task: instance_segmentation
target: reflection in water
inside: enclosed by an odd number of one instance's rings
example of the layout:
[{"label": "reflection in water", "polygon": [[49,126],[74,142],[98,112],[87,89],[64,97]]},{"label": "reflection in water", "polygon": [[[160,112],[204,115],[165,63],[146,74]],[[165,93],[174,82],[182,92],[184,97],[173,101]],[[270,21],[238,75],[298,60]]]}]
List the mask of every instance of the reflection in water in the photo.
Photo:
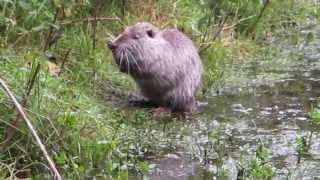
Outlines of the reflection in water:
[{"label": "reflection in water", "polygon": [[[181,149],[151,162],[157,165],[154,172],[147,176],[151,179],[213,179],[213,175],[223,177],[223,173],[219,169],[223,168],[227,173],[229,179],[236,179],[241,172],[239,162],[244,159],[249,159],[255,156],[255,151],[261,142],[267,147],[270,152],[269,161],[276,170],[276,177],[281,180],[289,176],[294,179],[320,177],[320,142],[318,141],[320,129],[311,125],[309,114],[313,106],[317,106],[317,101],[320,96],[320,33],[315,33],[316,41],[303,48],[301,45],[291,46],[285,45],[282,50],[283,57],[272,61],[261,61],[257,60],[244,64],[230,64],[232,73],[224,88],[219,95],[214,95],[208,98],[209,103],[194,120],[183,123],[177,135],[181,136],[177,143]],[[298,157],[296,141],[298,137],[304,136],[308,137],[313,132],[310,144],[309,156],[302,157],[301,163],[297,165]],[[294,58],[298,56],[303,58]]]}]

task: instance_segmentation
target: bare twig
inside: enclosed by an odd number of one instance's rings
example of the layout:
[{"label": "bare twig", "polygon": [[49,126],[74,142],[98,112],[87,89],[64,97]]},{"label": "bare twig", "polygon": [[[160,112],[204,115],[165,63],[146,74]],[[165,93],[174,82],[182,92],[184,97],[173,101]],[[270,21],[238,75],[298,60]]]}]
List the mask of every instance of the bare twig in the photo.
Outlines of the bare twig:
[{"label": "bare twig", "polygon": [[[14,133],[15,131],[19,131],[20,133],[24,134],[24,132],[18,128],[13,124],[12,124],[9,122],[5,120],[1,119],[0,118],[0,122],[3,123],[8,126],[12,129],[12,130],[8,132],[11,132],[13,129]],[[0,143],[0,150],[4,149],[2,148],[5,147],[6,147],[8,142],[10,141],[12,137],[10,135],[10,138],[7,138],[9,137],[7,134],[6,138],[7,137],[3,142]]]},{"label": "bare twig", "polygon": [[15,163],[10,164],[8,165],[4,163],[0,162],[0,167],[3,166],[7,169],[10,175],[8,178],[9,179],[14,179],[14,170],[15,172],[14,166],[15,168]]},{"label": "bare twig", "polygon": [[263,15],[263,14],[270,3],[271,2],[270,0],[266,0],[262,8],[262,9],[259,14],[256,20],[252,25],[253,26],[250,26],[246,32],[246,35],[248,35],[252,33],[255,29],[260,20]]},{"label": "bare twig", "polygon": [[230,16],[229,14],[228,16],[226,16],[220,24],[220,27],[213,37],[212,40],[213,41],[215,41],[220,34],[223,30],[225,24],[227,20]]},{"label": "bare twig", "polygon": [[92,49],[95,50],[96,48],[96,31],[97,25],[97,21],[96,17],[97,19],[97,15],[95,12],[94,17],[94,21],[92,23],[92,29],[93,27],[92,36]]},{"label": "bare twig", "polygon": [[[46,41],[44,47],[43,51],[46,51],[49,47],[50,49],[50,39],[52,39],[52,35],[54,32],[53,26],[50,26],[50,29],[47,35]],[[56,23],[59,12],[60,11],[59,8],[57,8],[55,14],[53,21],[53,25],[54,24]]]},{"label": "bare twig", "polygon": [[94,51],[96,47],[96,37],[97,21],[97,16],[99,15],[102,8],[104,4],[103,1],[99,0],[96,0],[95,2],[95,6],[93,14],[94,16],[94,20],[92,22],[92,26],[93,30],[92,35],[92,45]]},{"label": "bare twig", "polygon": [[[16,116],[15,120],[13,120],[11,124],[6,131],[6,139],[2,142],[0,144],[0,149],[2,149],[8,145],[8,144],[15,134],[17,127],[19,121],[21,117],[19,113]],[[35,70],[31,76],[32,77],[28,80],[27,85],[26,91],[25,93],[21,104],[23,105],[21,106],[25,106],[27,102],[28,97],[30,94],[34,84],[37,76],[40,70],[40,63],[37,63]]]},{"label": "bare twig", "polygon": [[[227,20],[230,16],[230,14],[226,16],[221,22],[220,24],[219,22],[219,28],[216,32],[211,40],[211,42],[214,42],[218,36],[219,36],[223,29],[225,24],[227,21]],[[205,46],[200,48],[199,53],[200,54],[201,54],[206,50],[211,47],[213,43],[209,43]]]},{"label": "bare twig", "polygon": [[122,8],[121,9],[122,13],[122,17],[121,17],[123,21],[125,17],[126,7],[126,0],[122,0]]},{"label": "bare twig", "polygon": [[243,18],[239,20],[233,24],[228,26],[224,26],[222,31],[228,30],[233,28],[244,21],[246,21],[256,16],[253,16],[255,15],[251,16],[248,17],[244,18]]},{"label": "bare twig", "polygon": [[60,67],[60,72],[59,70],[58,76],[60,76],[63,70],[65,63],[66,62],[69,55],[72,49],[70,47],[65,54],[63,58],[62,63]]},{"label": "bare twig", "polygon": [[[11,46],[11,47],[15,47],[24,37],[32,33],[35,33],[42,32],[48,29],[48,27],[44,26],[40,28],[39,27],[35,27],[27,31],[19,33],[17,33],[19,36],[16,40]],[[72,20],[60,21],[57,23],[61,25],[61,26],[65,26],[70,25],[75,23],[84,22],[90,22],[94,21],[94,17],[87,17],[89,18],[81,19]],[[110,20],[118,21],[122,26],[123,24],[120,19],[121,18],[115,17],[96,17],[96,21],[112,21]],[[47,49],[48,43],[50,41],[50,37],[53,35],[48,36],[47,34],[48,41],[47,39],[46,42],[44,46],[44,49]],[[53,28],[51,25],[49,29]],[[51,33],[52,35],[53,31],[53,29]],[[58,32],[57,32],[58,34],[60,33]]]},{"label": "bare twig", "polygon": [[224,23],[220,23],[214,27],[220,28],[218,30],[215,34],[215,35],[210,42],[202,42],[201,45],[199,53],[201,54],[202,53],[211,46],[213,42],[218,36],[222,31],[228,30],[233,28],[242,22],[250,19],[254,17],[255,16],[248,16],[250,17],[243,18],[239,20],[235,23],[231,25],[227,26],[224,26],[226,22],[226,18],[223,22]]},{"label": "bare twig", "polygon": [[56,180],[61,180],[61,176],[56,167],[54,162],[49,155],[45,147],[37,133],[31,122],[27,117],[22,107],[13,94],[4,81],[0,78],[0,84],[4,91],[9,97],[13,102],[14,104],[21,116],[25,121],[32,134],[36,140],[36,141],[44,155],[47,160],[54,175]]},{"label": "bare twig", "polygon": [[[90,22],[95,21],[95,18],[93,17],[87,17],[89,18],[79,19],[66,21],[60,22],[60,24],[66,26],[66,25],[70,25],[75,23],[84,22]],[[112,20],[119,21],[121,24],[121,20],[117,17],[96,17],[96,21],[108,21]]]},{"label": "bare twig", "polygon": [[34,84],[37,76],[40,70],[40,63],[38,62],[35,68],[35,70],[31,76],[31,77],[28,81],[27,86],[27,90],[24,98],[25,102],[26,100],[30,94]]},{"label": "bare twig", "polygon": [[[14,175],[15,178],[19,173],[28,171],[28,172],[30,171],[30,167],[37,165],[43,166],[45,168],[50,170],[50,169],[46,164],[39,162],[33,162],[29,164],[28,164],[20,169],[19,170],[15,170]],[[16,180],[16,179],[17,178],[13,179]]]},{"label": "bare twig", "polygon": [[202,44],[206,41],[207,37],[209,34],[209,30],[212,23],[212,18],[214,14],[214,10],[212,10],[209,15],[208,18],[205,30],[203,34],[200,38],[200,44]]}]

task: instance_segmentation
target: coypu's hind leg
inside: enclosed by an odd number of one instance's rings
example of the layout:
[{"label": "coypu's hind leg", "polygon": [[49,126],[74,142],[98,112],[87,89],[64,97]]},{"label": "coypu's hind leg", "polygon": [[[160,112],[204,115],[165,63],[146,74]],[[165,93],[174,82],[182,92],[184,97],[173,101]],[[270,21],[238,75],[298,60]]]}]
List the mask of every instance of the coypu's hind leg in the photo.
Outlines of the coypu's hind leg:
[{"label": "coypu's hind leg", "polygon": [[195,109],[196,111],[196,102],[194,97],[186,96],[179,94],[179,96],[175,95],[172,97],[169,103],[170,108],[171,108],[173,113],[192,113]]},{"label": "coypu's hind leg", "polygon": [[129,94],[128,100],[130,105],[139,107],[146,108],[158,107],[157,103],[151,101],[146,97],[144,96],[140,93],[136,92],[133,92]]}]

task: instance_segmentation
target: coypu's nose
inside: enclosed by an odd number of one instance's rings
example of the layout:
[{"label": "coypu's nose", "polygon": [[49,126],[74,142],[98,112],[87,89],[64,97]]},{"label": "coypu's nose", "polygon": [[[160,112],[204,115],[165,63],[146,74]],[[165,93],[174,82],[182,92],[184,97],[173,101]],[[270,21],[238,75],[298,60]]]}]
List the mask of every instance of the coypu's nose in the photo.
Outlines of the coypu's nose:
[{"label": "coypu's nose", "polygon": [[112,50],[113,50],[117,47],[116,46],[113,42],[112,44],[112,41],[108,41],[107,44],[108,48]]}]

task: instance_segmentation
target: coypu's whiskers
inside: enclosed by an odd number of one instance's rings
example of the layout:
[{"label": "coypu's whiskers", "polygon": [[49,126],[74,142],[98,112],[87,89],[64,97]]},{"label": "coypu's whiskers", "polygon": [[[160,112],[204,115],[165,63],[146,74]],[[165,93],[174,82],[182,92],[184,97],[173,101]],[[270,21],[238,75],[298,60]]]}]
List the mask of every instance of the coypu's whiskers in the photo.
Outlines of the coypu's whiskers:
[{"label": "coypu's whiskers", "polygon": [[119,62],[120,60],[119,65],[120,70],[122,67],[122,63],[124,56],[123,57],[124,53],[123,49],[120,49],[120,57]]},{"label": "coypu's whiskers", "polygon": [[[142,67],[141,69],[141,64],[140,64],[137,62],[143,63],[143,61],[141,61],[142,57],[143,57],[141,53],[142,53],[141,47],[136,44],[135,44],[131,46],[131,50],[130,52],[134,59],[135,63],[136,64],[138,69],[139,69],[139,72],[143,72],[141,71]],[[138,59],[139,61],[136,60]],[[136,53],[137,52],[139,53]],[[133,56],[134,55],[136,56]]]},{"label": "coypu's whiskers", "polygon": [[142,50],[140,46],[136,45],[133,47],[133,50],[135,50],[135,52],[138,52],[138,58],[141,59],[143,58],[141,57],[143,57],[141,53],[142,53]]},{"label": "coypu's whiskers", "polygon": [[[127,66],[127,73],[130,74],[130,61],[129,63],[128,53],[125,53]],[[126,52],[128,52],[128,49],[126,49]]]},{"label": "coypu's whiskers", "polygon": [[130,56],[136,67],[139,73],[142,72],[139,65],[136,60],[131,51],[128,51],[128,55]]}]

